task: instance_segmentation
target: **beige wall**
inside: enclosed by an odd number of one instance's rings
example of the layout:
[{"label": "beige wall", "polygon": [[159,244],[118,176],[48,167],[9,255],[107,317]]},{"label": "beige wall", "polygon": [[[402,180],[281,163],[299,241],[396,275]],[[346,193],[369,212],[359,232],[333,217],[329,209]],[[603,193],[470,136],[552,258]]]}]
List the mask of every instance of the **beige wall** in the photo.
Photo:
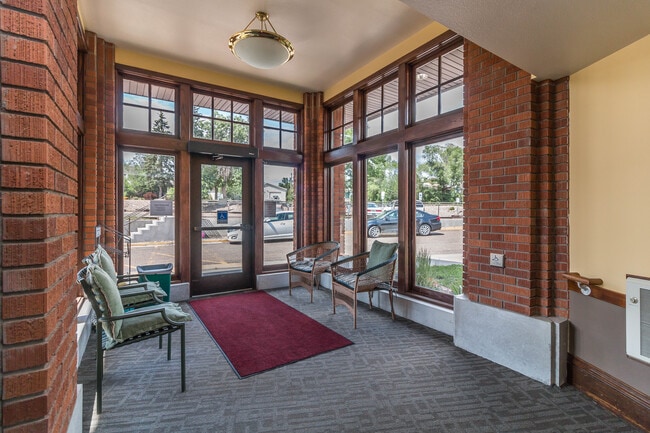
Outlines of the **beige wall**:
[{"label": "beige wall", "polygon": [[421,30],[411,37],[391,48],[370,62],[344,78],[329,88],[324,91],[324,101],[326,101],[366,78],[412,51],[432,40],[449,29],[436,22],[434,22]]},{"label": "beige wall", "polygon": [[625,293],[625,274],[632,274],[650,277],[650,35],[643,39],[570,76],[570,270],[587,277],[602,278],[604,287],[619,292]]},{"label": "beige wall", "polygon": [[[303,93],[294,89],[274,85],[193,66],[122,48],[116,46],[116,63],[153,71],[197,81],[298,103],[303,103]],[[406,40],[401,42],[350,75],[345,77],[328,89],[323,89],[325,96],[325,100],[352,86],[363,79],[433,39],[447,30],[444,26],[434,22]]]},{"label": "beige wall", "polygon": [[135,67],[210,84],[289,101],[299,103],[303,103],[303,93],[294,89],[287,88],[210,70],[192,66],[162,58],[149,55],[139,52],[116,47],[116,63]]}]

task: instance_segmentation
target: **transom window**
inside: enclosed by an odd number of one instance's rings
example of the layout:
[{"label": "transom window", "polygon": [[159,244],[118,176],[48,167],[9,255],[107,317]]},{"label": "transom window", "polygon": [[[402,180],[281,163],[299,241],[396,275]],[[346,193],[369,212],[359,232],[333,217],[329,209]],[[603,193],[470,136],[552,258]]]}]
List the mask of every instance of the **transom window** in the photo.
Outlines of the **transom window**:
[{"label": "transom window", "polygon": [[264,146],[267,147],[291,150],[296,150],[297,146],[297,121],[298,117],[297,112],[288,110],[281,108],[264,107],[264,118],[263,122],[264,128]]},{"label": "transom window", "polygon": [[414,122],[419,121],[463,107],[463,46],[461,45],[453,50],[419,65],[414,68],[414,93],[415,99]]},{"label": "transom window", "polygon": [[351,98],[337,107],[333,108],[330,113],[330,121],[327,133],[330,148],[336,148],[345,145],[353,144],[353,102]]},{"label": "transom window", "polygon": [[398,77],[384,81],[375,87],[368,89],[365,93],[365,110],[366,138],[371,137],[389,131],[397,129],[398,125],[398,102],[399,98],[398,93]]},{"label": "transom window", "polygon": [[192,136],[195,138],[201,138],[210,140],[242,144],[250,144],[250,104],[246,102],[219,96],[214,96],[197,93],[193,93],[193,125]]},{"label": "transom window", "polygon": [[151,83],[137,81],[130,79],[124,79],[122,97],[122,128],[127,129],[161,134],[176,135],[176,88],[164,86]]}]

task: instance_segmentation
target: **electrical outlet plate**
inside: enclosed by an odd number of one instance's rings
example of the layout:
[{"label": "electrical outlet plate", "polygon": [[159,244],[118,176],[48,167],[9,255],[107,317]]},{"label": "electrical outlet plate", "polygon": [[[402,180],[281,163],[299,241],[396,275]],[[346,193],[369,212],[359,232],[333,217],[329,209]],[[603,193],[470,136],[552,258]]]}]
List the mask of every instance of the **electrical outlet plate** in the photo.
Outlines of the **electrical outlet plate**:
[{"label": "electrical outlet plate", "polygon": [[503,268],[504,266],[504,255],[502,254],[490,253],[490,265],[493,266]]}]

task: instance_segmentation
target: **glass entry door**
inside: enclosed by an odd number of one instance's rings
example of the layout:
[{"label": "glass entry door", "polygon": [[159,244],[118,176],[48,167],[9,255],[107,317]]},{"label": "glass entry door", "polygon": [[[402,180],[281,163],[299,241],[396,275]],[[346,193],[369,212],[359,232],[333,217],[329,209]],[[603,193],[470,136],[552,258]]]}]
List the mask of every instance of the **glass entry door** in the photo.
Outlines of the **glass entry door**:
[{"label": "glass entry door", "polygon": [[214,160],[206,156],[192,155],[190,180],[191,184],[191,296],[240,290],[253,287],[252,223],[251,212],[252,197],[251,164],[249,159],[225,158]]}]

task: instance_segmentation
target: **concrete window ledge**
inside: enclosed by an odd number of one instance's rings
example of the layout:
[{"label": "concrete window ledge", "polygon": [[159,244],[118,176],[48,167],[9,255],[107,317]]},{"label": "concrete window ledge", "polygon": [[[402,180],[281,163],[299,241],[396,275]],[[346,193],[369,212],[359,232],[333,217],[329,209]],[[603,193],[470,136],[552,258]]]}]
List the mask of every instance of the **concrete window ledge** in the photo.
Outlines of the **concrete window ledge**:
[{"label": "concrete window ledge", "polygon": [[455,314],[454,341],[456,346],[509,368],[548,385],[563,385],[566,381],[566,375],[568,335],[568,322],[567,318],[551,317],[531,317],[473,302],[463,295],[459,295],[455,297],[454,310]]}]

